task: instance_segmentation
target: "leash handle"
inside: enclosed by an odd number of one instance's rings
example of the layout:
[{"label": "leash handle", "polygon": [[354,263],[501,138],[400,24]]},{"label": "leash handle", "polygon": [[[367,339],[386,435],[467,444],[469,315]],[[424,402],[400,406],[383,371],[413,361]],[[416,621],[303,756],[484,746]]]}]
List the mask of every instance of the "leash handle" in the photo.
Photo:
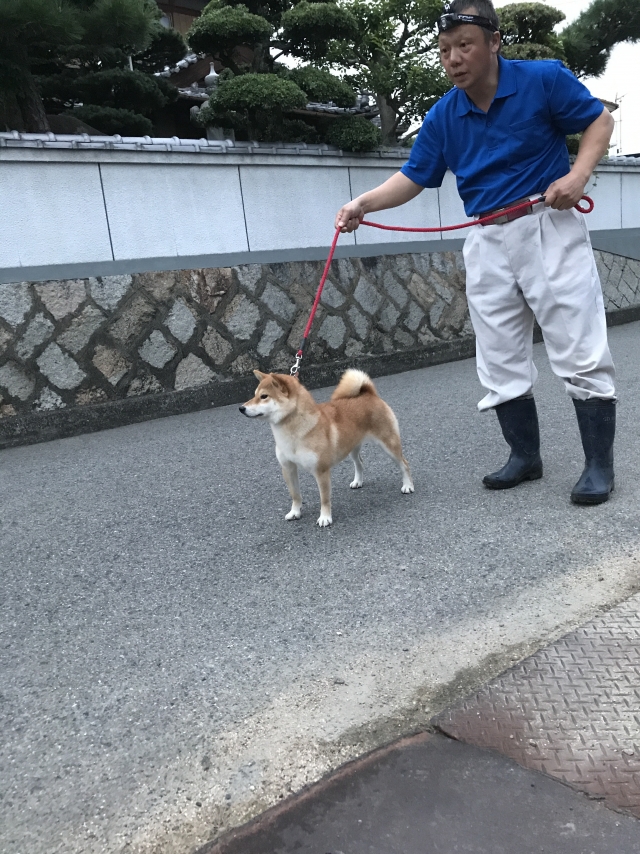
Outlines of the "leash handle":
[{"label": "leash handle", "polygon": [[[533,205],[545,202],[545,196],[541,195],[537,198],[526,201],[481,218],[450,226],[426,228],[390,226],[363,220],[359,224],[384,230],[404,232],[427,233],[442,232],[461,229],[490,222],[498,218]],[[305,328],[300,347],[296,354],[296,360],[290,371],[290,375],[295,377],[299,373],[306,343],[313,323],[337,244],[342,229],[338,226],[335,231],[333,239],[307,324]],[[574,206],[580,212],[584,214],[590,213],[594,208],[594,202],[589,196],[583,195],[580,201],[584,200],[587,204],[586,208],[581,207],[579,203]]]},{"label": "leash handle", "polygon": [[581,196],[581,201],[585,200],[587,204],[586,208],[581,207],[579,202],[574,206],[579,212],[583,214],[587,214],[592,212],[594,208],[594,202],[592,198],[586,195]]}]

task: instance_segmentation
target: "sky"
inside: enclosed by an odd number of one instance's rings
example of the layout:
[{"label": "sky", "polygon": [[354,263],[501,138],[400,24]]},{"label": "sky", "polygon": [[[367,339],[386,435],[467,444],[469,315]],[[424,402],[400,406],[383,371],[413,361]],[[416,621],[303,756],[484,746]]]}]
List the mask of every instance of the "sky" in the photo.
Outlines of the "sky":
[{"label": "sky", "polygon": [[[609,155],[640,153],[640,43],[622,43],[614,47],[605,72],[598,78],[586,78],[582,80],[593,95],[611,101],[618,101],[620,106],[613,114],[616,123]],[[558,31],[575,19],[589,4],[589,0],[550,0],[549,5],[559,9],[566,15],[566,20],[559,25]],[[496,9],[508,3],[497,0]]]}]

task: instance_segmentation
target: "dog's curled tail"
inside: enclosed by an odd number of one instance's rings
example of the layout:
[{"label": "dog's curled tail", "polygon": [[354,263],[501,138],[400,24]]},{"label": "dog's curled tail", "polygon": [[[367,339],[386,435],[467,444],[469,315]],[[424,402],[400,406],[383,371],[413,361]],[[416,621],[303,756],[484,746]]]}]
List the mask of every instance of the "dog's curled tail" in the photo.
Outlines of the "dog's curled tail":
[{"label": "dog's curled tail", "polygon": [[333,393],[331,399],[350,398],[358,397],[361,393],[370,393],[377,396],[377,391],[370,377],[362,371],[353,369],[348,369],[342,376],[337,387]]}]

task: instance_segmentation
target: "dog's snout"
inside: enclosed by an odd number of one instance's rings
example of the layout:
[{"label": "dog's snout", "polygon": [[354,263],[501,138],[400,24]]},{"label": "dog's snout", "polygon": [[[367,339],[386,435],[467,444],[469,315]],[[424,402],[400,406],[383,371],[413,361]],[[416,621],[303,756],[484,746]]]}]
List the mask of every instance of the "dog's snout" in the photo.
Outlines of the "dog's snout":
[{"label": "dog's snout", "polygon": [[246,406],[243,405],[239,407],[239,411],[244,414],[246,411]]}]

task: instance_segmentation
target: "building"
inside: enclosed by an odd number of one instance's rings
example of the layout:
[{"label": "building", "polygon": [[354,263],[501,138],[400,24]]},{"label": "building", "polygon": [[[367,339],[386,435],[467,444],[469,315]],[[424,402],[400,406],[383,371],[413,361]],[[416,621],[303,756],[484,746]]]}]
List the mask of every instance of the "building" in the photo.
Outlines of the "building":
[{"label": "building", "polygon": [[207,4],[208,0],[179,0],[177,2],[157,0],[157,4],[166,19],[166,24],[175,29],[184,35],[187,33],[194,21],[200,14],[202,10]]}]

